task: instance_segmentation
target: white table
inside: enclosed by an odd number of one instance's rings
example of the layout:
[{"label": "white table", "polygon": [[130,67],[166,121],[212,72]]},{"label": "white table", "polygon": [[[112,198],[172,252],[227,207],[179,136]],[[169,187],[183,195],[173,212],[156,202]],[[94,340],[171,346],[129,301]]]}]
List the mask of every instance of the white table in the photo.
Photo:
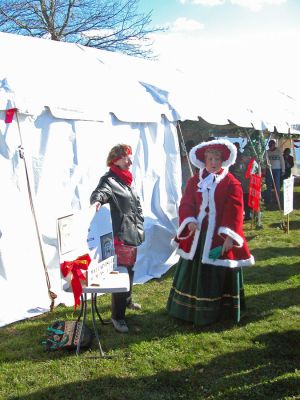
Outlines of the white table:
[{"label": "white table", "polygon": [[[81,296],[81,308],[80,313],[77,320],[78,322],[82,317],[82,326],[84,326],[86,321],[88,294],[92,295],[91,296],[91,308],[93,327],[99,350],[101,357],[105,357],[104,353],[101,346],[100,337],[97,327],[95,315],[96,314],[103,325],[111,322],[109,321],[104,321],[101,316],[101,315],[97,306],[97,294],[114,293],[126,292],[129,291],[130,284],[129,281],[129,276],[126,268],[122,267],[118,267],[118,273],[111,273],[106,276],[100,286],[91,286],[83,287],[83,292]],[[80,331],[79,338],[76,350],[76,355],[78,355],[80,351],[80,346],[82,331]]]}]

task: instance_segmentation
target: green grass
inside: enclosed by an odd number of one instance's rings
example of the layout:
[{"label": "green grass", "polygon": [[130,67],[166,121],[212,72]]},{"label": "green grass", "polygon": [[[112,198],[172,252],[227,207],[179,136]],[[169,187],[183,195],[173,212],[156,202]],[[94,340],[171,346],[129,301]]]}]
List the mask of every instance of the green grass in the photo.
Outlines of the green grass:
[{"label": "green grass", "polygon": [[[142,312],[128,311],[127,319],[130,330],[128,335],[117,334],[110,325],[101,327],[101,340],[103,348],[113,359],[87,358],[99,354],[94,341],[91,349],[81,353],[79,357],[66,351],[46,352],[41,344],[48,325],[58,319],[74,319],[72,308],[58,307],[51,313],[9,325],[0,329],[0,399],[71,399],[99,399],[158,400],[181,399],[231,400],[246,399],[257,400],[266,399],[277,400],[300,399],[300,260],[300,207],[296,200],[296,210],[290,216],[290,230],[288,234],[280,229],[281,214],[277,211],[263,211],[263,230],[251,230],[251,223],[246,223],[244,230],[249,242],[249,246],[257,261],[255,266],[244,270],[247,311],[240,324],[220,323],[204,328],[197,328],[189,324],[176,321],[168,317],[165,306],[172,280],[174,268],[161,278],[134,287],[135,300],[143,304]],[[99,305],[105,318],[110,317],[110,295],[99,297]]]}]

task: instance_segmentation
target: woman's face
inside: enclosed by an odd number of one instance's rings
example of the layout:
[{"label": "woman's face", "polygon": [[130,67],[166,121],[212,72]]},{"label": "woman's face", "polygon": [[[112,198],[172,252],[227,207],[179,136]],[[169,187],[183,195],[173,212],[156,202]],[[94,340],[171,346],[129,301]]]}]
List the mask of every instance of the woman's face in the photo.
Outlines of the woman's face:
[{"label": "woman's face", "polygon": [[125,156],[115,162],[114,164],[120,168],[122,170],[129,170],[132,164],[132,161],[131,156]]},{"label": "woman's face", "polygon": [[221,155],[216,153],[212,153],[208,152],[205,157],[205,164],[206,170],[210,173],[216,173],[221,169],[222,165],[222,160]]}]

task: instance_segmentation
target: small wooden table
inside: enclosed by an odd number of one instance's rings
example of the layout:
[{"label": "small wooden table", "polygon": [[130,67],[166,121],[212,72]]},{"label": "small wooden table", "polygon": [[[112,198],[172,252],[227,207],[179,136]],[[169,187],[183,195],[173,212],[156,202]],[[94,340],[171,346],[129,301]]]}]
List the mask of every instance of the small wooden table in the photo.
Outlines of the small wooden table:
[{"label": "small wooden table", "polygon": [[[122,267],[118,267],[118,270],[111,273],[106,276],[101,283],[101,286],[93,286],[83,287],[83,292],[81,296],[81,308],[80,313],[77,320],[78,322],[82,317],[82,326],[85,326],[87,310],[88,293],[91,295],[91,308],[93,328],[100,354],[101,357],[105,357],[105,353],[103,351],[100,340],[100,335],[97,328],[96,319],[96,314],[102,324],[107,324],[111,321],[104,321],[97,306],[97,294],[113,293],[128,292],[130,285],[129,280],[129,276],[126,268]],[[76,351],[76,355],[79,355],[82,332],[82,329],[81,329],[77,346]]]}]

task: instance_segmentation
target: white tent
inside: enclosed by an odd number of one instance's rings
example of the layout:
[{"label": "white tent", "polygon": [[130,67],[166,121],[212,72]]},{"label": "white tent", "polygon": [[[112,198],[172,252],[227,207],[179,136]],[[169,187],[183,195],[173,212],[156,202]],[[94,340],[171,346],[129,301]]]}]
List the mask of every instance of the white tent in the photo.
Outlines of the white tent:
[{"label": "white tent", "polygon": [[[62,292],[61,285],[56,236],[56,219],[89,206],[89,195],[106,169],[105,160],[109,149],[117,143],[126,142],[133,146],[134,160],[133,171],[145,214],[146,242],[139,248],[135,282],[141,283],[164,274],[177,259],[169,243],[177,228],[177,210],[181,194],[181,168],[176,126],[177,121],[201,117],[209,123],[223,125],[230,121],[242,127],[268,128],[287,133],[300,123],[298,102],[283,91],[274,90],[274,86],[263,77],[253,77],[245,68],[243,76],[237,77],[230,69],[214,71],[210,68],[193,74],[180,73],[158,63],[71,44],[0,33],[0,171],[2,192],[0,198],[0,326],[47,311],[50,304],[44,267],[48,271],[52,291],[58,295],[55,303],[73,304],[73,297]],[[12,122],[5,123],[6,109],[18,109]]]},{"label": "white tent", "polygon": [[[55,304],[62,302],[71,305],[74,297],[62,292],[56,238],[56,219],[89,207],[89,197],[100,177],[107,169],[105,163],[109,148],[118,143],[132,144],[134,160],[133,170],[145,217],[146,242],[139,248],[135,280],[136,284],[164,274],[176,260],[170,243],[177,226],[177,209],[181,194],[181,169],[176,127],[178,116],[167,100],[159,97],[159,93],[148,73],[154,63],[135,60],[125,56],[71,44],[0,33],[1,66],[0,71],[0,162],[2,193],[0,197],[0,326],[48,311],[50,304],[45,268],[48,272],[52,292],[58,295]],[[124,59],[139,63],[138,70],[144,70],[144,80],[140,82],[124,65]],[[5,123],[6,109],[17,108],[12,123]]]}]

